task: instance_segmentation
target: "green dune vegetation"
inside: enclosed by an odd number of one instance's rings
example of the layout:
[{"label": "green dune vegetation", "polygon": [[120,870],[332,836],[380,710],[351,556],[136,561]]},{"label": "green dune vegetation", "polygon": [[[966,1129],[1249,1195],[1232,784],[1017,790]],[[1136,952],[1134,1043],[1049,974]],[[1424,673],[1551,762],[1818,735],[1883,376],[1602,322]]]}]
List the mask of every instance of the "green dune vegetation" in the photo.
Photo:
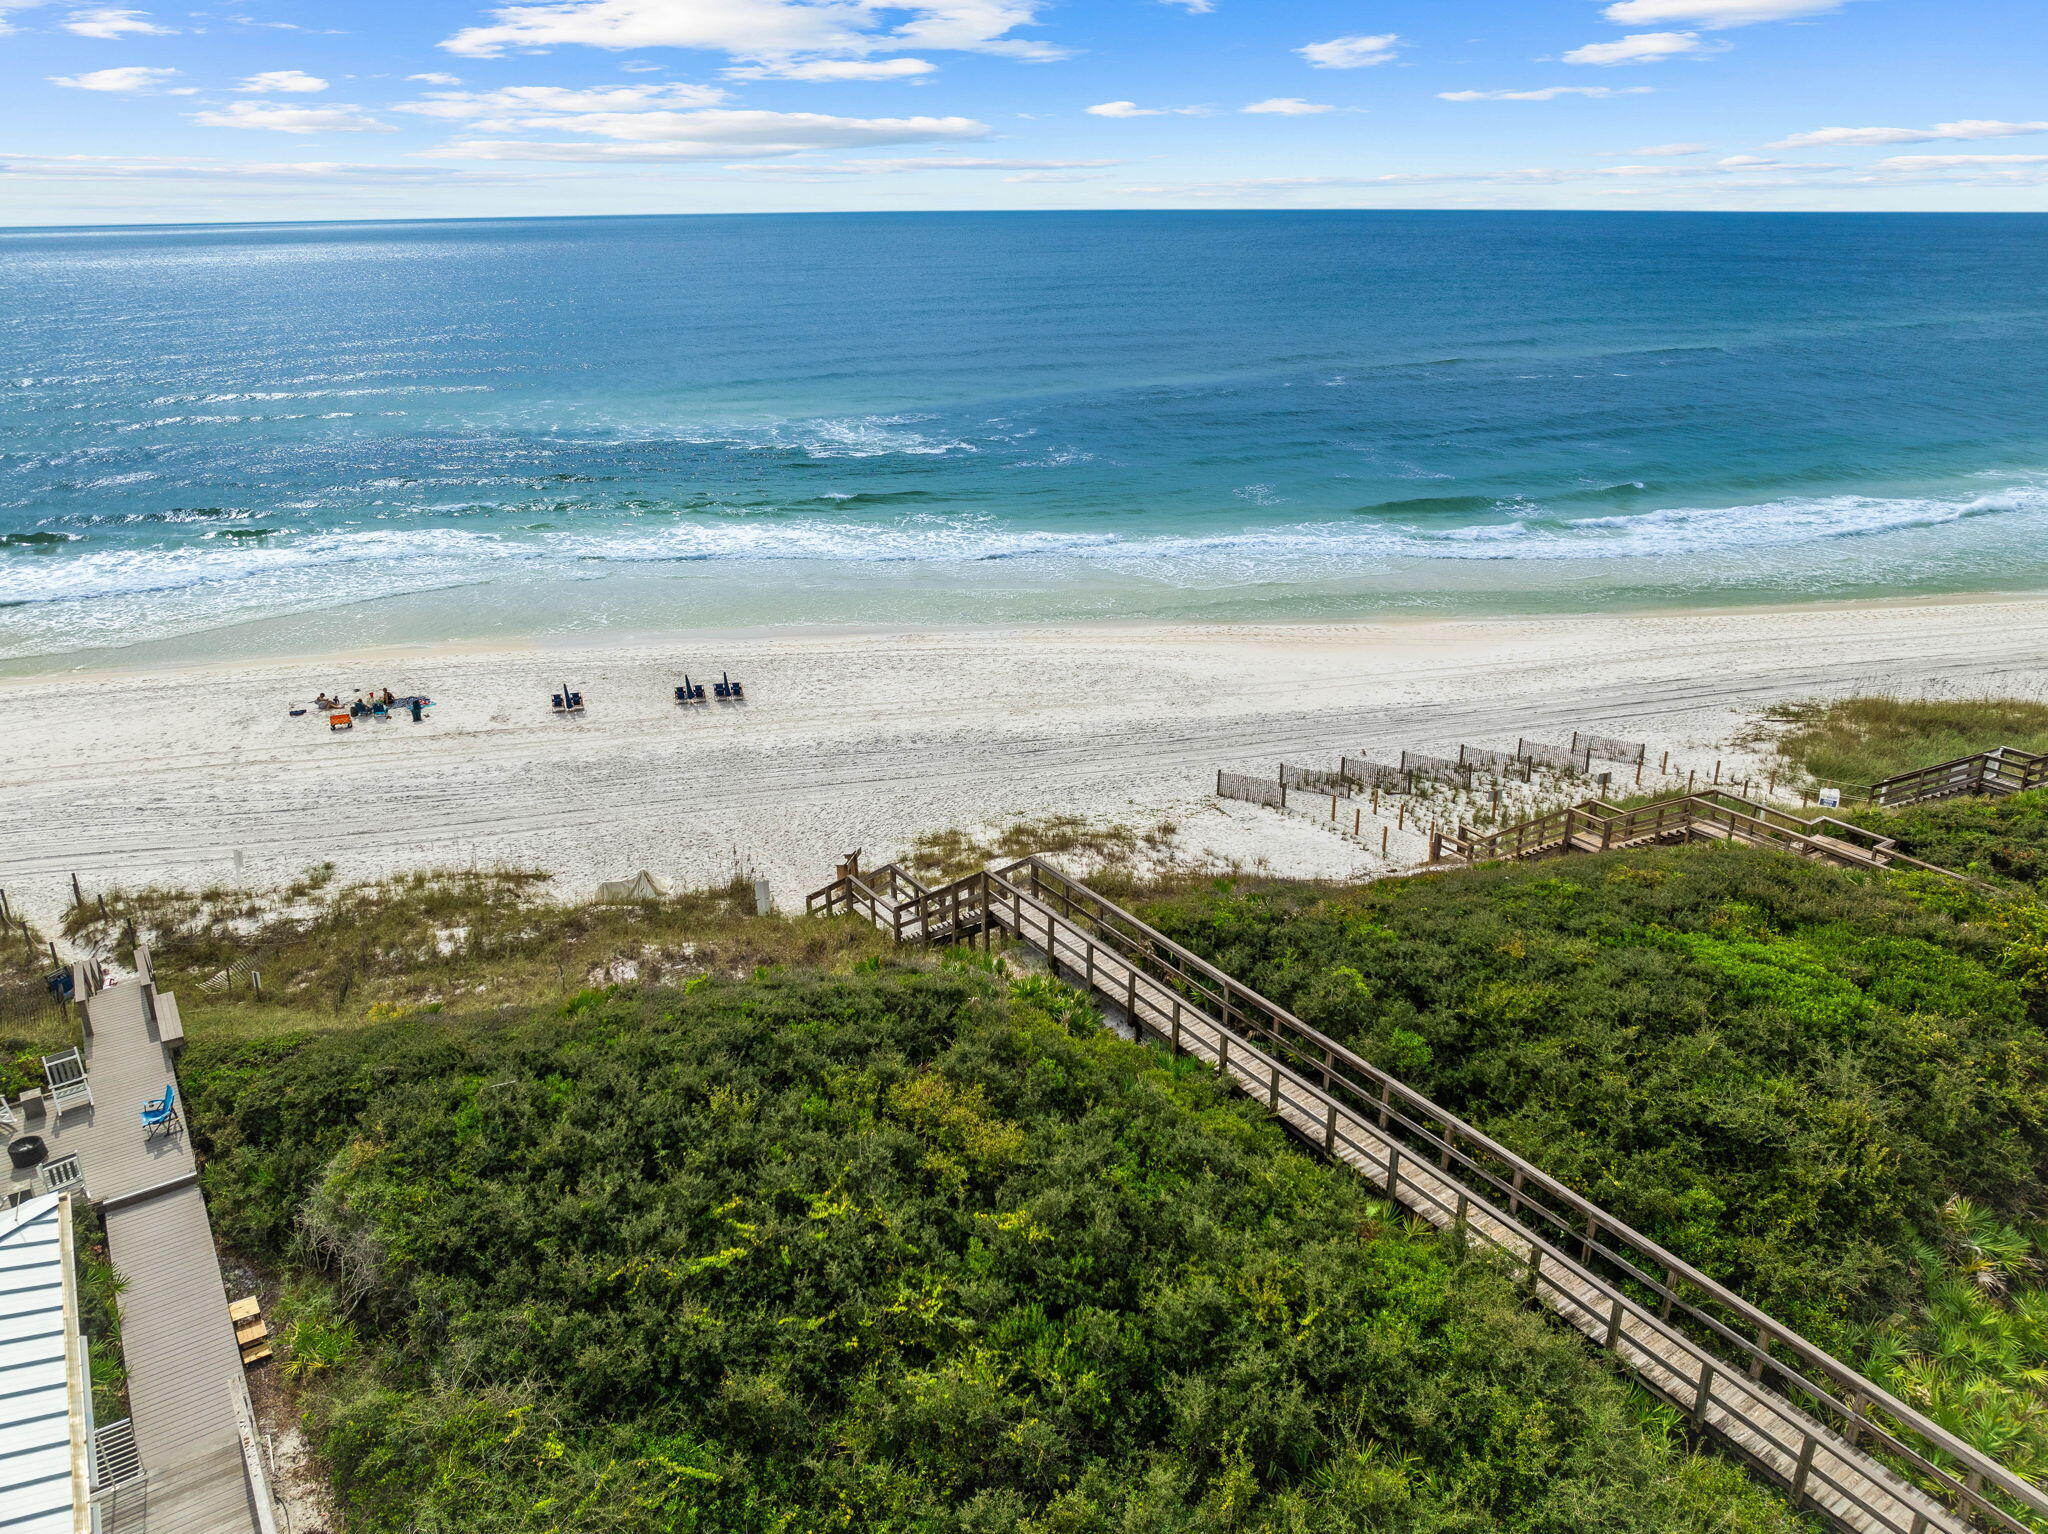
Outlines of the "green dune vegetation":
[{"label": "green dune vegetation", "polygon": [[1860,695],[1835,700],[1787,703],[1765,710],[1762,732],[1793,772],[1815,782],[1853,788],[1867,786],[1889,776],[2003,746],[2048,753],[2048,702],[2002,697],[1909,698],[1887,695]]},{"label": "green dune vegetation", "polygon": [[1470,870],[1346,888],[1239,883],[1147,903],[1143,913],[1165,931],[1517,1150],[2020,1470],[2048,1471],[2048,1293],[2038,1283],[2048,1235],[2040,1175],[2048,1145],[2048,913],[2031,898],[1980,897],[1932,875],[1862,875],[1756,849],[1714,846],[1659,849]]},{"label": "green dune vegetation", "polygon": [[1567,1334],[1527,1309],[1508,1279],[1401,1221],[1358,1180],[1300,1154],[1251,1106],[1226,1099],[1206,1073],[1115,1037],[1068,987],[967,958],[916,967],[869,955],[845,973],[787,970],[661,989],[587,990],[560,1003],[194,1047],[187,1073],[216,1222],[228,1240],[296,1278],[280,1315],[287,1361],[356,1529],[397,1531],[820,1530],[1790,1530],[1797,1521],[1729,1464],[1702,1457]]}]

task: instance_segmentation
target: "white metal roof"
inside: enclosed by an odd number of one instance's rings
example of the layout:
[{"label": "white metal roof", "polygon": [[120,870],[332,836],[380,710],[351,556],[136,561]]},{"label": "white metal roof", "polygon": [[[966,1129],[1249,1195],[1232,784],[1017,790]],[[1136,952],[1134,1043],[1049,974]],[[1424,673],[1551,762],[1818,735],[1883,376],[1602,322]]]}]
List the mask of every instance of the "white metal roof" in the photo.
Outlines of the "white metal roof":
[{"label": "white metal roof", "polygon": [[86,1458],[88,1397],[71,1258],[69,1197],[47,1193],[0,1213],[0,1534],[70,1534],[90,1527]]}]

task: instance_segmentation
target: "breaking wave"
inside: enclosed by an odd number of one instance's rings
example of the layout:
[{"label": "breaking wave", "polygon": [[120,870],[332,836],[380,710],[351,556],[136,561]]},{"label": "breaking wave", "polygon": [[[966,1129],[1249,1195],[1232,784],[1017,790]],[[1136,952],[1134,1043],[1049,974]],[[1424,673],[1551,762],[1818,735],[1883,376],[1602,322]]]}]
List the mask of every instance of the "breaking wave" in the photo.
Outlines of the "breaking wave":
[{"label": "breaking wave", "polygon": [[1629,514],[1564,519],[1524,504],[1510,521],[1450,528],[1360,519],[1241,528],[1213,533],[1128,536],[1114,532],[1025,529],[992,517],[922,513],[857,520],[845,515],[736,517],[687,513],[656,529],[642,522],[607,530],[410,528],[311,533],[266,528],[264,538],[131,548],[106,547],[91,539],[0,551],[0,605],[85,600],[327,571],[374,580],[374,566],[477,576],[507,564],[632,565],[710,561],[812,561],[848,564],[1064,561],[1200,575],[1337,569],[1402,560],[1609,560],[1740,554],[1749,550],[1868,537],[1980,518],[2048,513],[2048,488],[2020,487],[1971,497],[1795,497],[1725,508],[1674,508]]}]

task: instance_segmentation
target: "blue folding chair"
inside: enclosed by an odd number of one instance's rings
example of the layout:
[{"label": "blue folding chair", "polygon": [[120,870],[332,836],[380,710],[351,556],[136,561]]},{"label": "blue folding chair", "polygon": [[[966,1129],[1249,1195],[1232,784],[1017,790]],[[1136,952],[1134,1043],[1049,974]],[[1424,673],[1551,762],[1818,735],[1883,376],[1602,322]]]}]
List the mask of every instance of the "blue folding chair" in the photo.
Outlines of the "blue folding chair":
[{"label": "blue folding chair", "polygon": [[141,1108],[141,1119],[148,1138],[160,1133],[174,1132],[178,1126],[175,1083],[167,1083],[164,1095],[159,1099],[146,1101]]}]

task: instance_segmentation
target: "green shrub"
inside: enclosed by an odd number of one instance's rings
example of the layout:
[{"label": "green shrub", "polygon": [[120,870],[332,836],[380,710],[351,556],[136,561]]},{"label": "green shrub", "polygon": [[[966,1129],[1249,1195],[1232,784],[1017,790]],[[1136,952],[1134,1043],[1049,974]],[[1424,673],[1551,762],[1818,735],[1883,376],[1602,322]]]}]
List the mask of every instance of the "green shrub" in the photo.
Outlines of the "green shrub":
[{"label": "green shrub", "polygon": [[667,992],[621,991],[576,1008],[422,1020],[243,1046],[195,1044],[186,1071],[214,1216],[227,1237],[271,1262],[316,1276],[359,1353],[316,1371],[311,1420],[337,1472],[352,1527],[368,1531],[977,1531],[1021,1533],[1792,1530],[1783,1506],[1722,1462],[1699,1458],[1569,1333],[1526,1308],[1506,1277],[1395,1221],[1358,1179],[1294,1151],[1274,1124],[1191,1066],[1117,1040],[1067,987],[963,964],[823,979],[788,973]]}]

